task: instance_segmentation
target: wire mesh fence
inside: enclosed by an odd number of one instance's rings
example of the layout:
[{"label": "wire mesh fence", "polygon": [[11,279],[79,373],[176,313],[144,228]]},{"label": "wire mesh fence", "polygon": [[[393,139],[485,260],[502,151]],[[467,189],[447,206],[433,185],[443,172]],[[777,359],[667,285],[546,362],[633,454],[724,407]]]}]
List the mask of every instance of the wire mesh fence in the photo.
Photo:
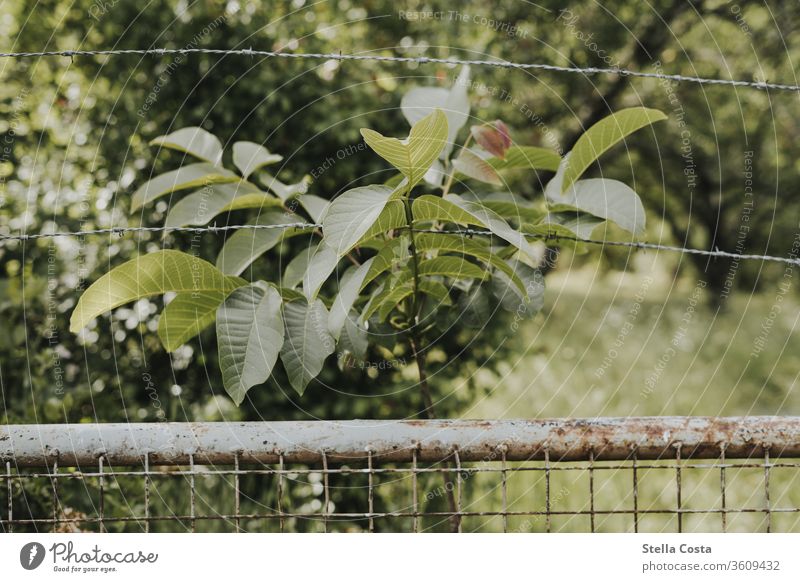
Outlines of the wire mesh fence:
[{"label": "wire mesh fence", "polygon": [[519,421],[390,421],[40,425],[13,425],[0,428],[2,531],[123,531],[146,532],[189,531],[325,531],[496,531],[500,532],[619,531],[683,532],[692,531],[800,531],[800,418],[750,417],[734,418],[664,417],[655,418]]}]

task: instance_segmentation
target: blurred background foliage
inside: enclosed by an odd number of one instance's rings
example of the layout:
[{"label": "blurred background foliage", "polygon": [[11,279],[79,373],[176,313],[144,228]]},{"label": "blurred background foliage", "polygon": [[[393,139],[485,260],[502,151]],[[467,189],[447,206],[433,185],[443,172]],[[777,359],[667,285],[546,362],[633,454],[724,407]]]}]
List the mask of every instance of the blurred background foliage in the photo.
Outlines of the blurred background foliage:
[{"label": "blurred background foliage", "polygon": [[[408,126],[399,111],[401,94],[414,85],[449,85],[458,70],[446,66],[190,55],[182,57],[91,57],[2,60],[0,91],[0,232],[16,233],[162,223],[168,201],[130,217],[130,195],[149,175],[175,166],[178,158],[155,157],[148,140],[183,126],[200,125],[226,142],[253,140],[286,157],[281,175],[290,182],[315,173],[310,192],[328,199],[388,169],[379,157],[360,147],[359,127],[369,126],[389,135],[405,135]],[[786,412],[797,404],[796,293],[780,291],[793,275],[777,265],[592,248],[580,255],[566,249],[554,255],[544,313],[511,334],[507,316],[443,338],[431,352],[438,417]],[[644,71],[794,83],[800,47],[791,42],[800,20],[795,3],[624,1],[612,7],[593,2],[465,2],[321,2],[171,1],[147,4],[97,0],[23,2],[5,0],[0,18],[0,51],[169,47],[204,47],[442,57],[489,58],[583,66],[621,66]],[[2,243],[0,288],[2,423],[335,418],[405,418],[420,409],[413,366],[339,370],[331,364],[301,399],[280,380],[253,390],[238,410],[222,392],[213,333],[206,333],[171,356],[163,351],[155,335],[157,301],[144,301],[118,310],[78,338],[67,331],[68,316],[83,286],[129,258],[161,247],[188,248],[189,237],[136,234]],[[592,171],[634,184],[648,211],[648,241],[787,256],[798,233],[797,95],[636,79],[474,68],[472,113],[478,120],[504,119],[517,143],[568,150],[583,128],[611,112],[633,105],[661,108],[671,120],[633,137]],[[781,308],[759,357],[752,358],[753,344],[780,295]],[[646,398],[641,393],[665,351],[677,343],[679,349]],[[698,281],[706,283],[684,334],[680,329]],[[541,184],[530,178],[513,183],[526,196],[541,196]],[[198,253],[211,259],[222,240],[206,234]],[[630,334],[617,346],[634,306],[640,304]],[[596,374],[612,348],[619,352],[603,374]],[[328,157],[336,161],[321,173],[317,171]],[[639,301],[645,276],[653,280]],[[398,351],[396,360],[410,364],[408,355]],[[417,10],[440,15],[414,18]],[[484,18],[509,25],[495,29]]]}]

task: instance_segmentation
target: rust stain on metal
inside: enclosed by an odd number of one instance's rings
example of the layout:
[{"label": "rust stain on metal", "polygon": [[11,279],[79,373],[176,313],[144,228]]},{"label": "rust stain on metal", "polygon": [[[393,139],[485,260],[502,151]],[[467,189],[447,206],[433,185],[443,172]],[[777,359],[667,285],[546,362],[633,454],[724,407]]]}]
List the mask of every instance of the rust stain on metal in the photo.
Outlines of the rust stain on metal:
[{"label": "rust stain on metal", "polygon": [[717,458],[724,445],[726,458],[746,458],[770,448],[772,457],[800,457],[800,417],[647,417],[621,418],[517,420],[304,421],[296,422],[188,423],[67,425],[15,425],[0,427],[0,457],[22,466],[44,466],[57,453],[60,467],[94,464],[101,455],[114,464],[139,464],[146,454],[153,464],[185,464],[192,455],[197,463],[232,463],[236,456],[249,463],[276,463],[282,456],[285,462],[318,463],[323,450],[331,462],[363,461],[370,450],[376,460],[410,462],[416,450],[419,461],[444,461],[457,450],[462,461],[496,460],[501,449],[509,461],[544,459],[546,449],[552,462],[596,460],[628,460],[635,450],[638,460],[674,457],[679,450],[681,458]]}]

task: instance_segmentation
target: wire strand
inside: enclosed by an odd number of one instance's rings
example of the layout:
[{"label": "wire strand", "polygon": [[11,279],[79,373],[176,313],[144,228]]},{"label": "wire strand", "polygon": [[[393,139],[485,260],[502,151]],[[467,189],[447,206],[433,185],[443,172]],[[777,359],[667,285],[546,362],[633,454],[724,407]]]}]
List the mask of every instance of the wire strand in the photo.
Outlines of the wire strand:
[{"label": "wire strand", "polygon": [[[25,241],[50,238],[111,234],[121,236],[126,233],[141,232],[161,232],[222,233],[230,231],[241,230],[286,229],[292,228],[305,229],[322,228],[323,224],[303,222],[277,224],[254,224],[194,227],[115,227],[76,231],[57,231],[49,233],[17,234],[0,234],[0,242]],[[653,250],[728,259],[765,261],[800,266],[800,258],[737,253],[716,249],[710,250],[635,241],[611,241],[554,234],[535,234],[523,233],[525,237],[537,240],[580,243],[598,246],[623,247],[641,250]],[[465,228],[444,230],[424,229],[414,229],[414,232],[457,235],[470,237],[475,236],[492,236],[492,232],[478,229]]]},{"label": "wire strand", "polygon": [[647,78],[705,85],[718,85],[766,90],[800,92],[800,85],[793,84],[714,78],[638,71],[616,67],[586,67],[564,66],[541,63],[521,63],[503,60],[462,59],[458,58],[414,57],[345,54],[337,53],[292,53],[273,51],[248,49],[178,48],[173,49],[158,48],[152,49],[63,50],[59,51],[17,52],[0,52],[0,58],[14,58],[65,57],[126,55],[155,56],[198,54],[247,56],[254,57],[270,57],[294,59],[388,62],[405,63],[483,66],[509,69],[546,71],[587,75],[613,75],[642,78]]},{"label": "wire strand", "polygon": [[275,224],[258,224],[218,226],[214,225],[202,227],[114,227],[84,230],[74,232],[64,231],[58,231],[50,233],[18,234],[14,235],[8,234],[0,234],[0,242],[17,240],[22,241],[48,238],[71,237],[80,237],[90,235],[112,234],[121,235],[133,232],[178,232],[203,233],[207,232],[216,233],[237,230],[263,230],[297,228],[304,229],[321,228],[321,224],[299,222],[295,223]]}]

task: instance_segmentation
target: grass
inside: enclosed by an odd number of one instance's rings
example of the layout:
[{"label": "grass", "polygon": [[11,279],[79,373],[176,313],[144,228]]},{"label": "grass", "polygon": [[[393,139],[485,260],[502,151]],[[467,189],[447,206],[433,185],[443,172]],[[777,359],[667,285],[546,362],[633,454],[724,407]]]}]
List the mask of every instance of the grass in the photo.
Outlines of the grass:
[{"label": "grass", "polygon": [[[494,418],[628,416],[659,415],[789,415],[800,410],[800,393],[796,389],[800,373],[800,312],[796,298],[787,294],[777,302],[778,290],[753,296],[731,295],[724,310],[708,308],[703,291],[692,280],[673,285],[656,277],[626,275],[598,284],[582,272],[549,278],[544,313],[508,341],[517,342],[516,355],[501,365],[499,374],[481,370],[480,384],[492,387],[464,416]],[[753,355],[759,337],[766,337],[763,352]],[[770,312],[777,303],[781,310],[776,318],[770,318]]]},{"label": "grass", "polygon": [[[796,389],[800,370],[800,313],[795,295],[776,287],[756,295],[738,294],[727,297],[724,309],[710,308],[702,281],[674,279],[648,271],[599,279],[592,270],[579,270],[550,276],[544,312],[508,339],[515,342],[515,356],[501,366],[498,374],[482,370],[469,380],[487,387],[487,393],[463,416],[475,418],[523,418],[676,415],[792,415],[800,409],[800,392]],[[800,514],[759,512],[767,506],[764,468],[728,468],[726,472],[726,507],[758,510],[752,513],[728,513],[727,531],[764,531],[769,521],[773,531],[800,531]],[[677,474],[673,467],[638,470],[638,510],[668,510],[677,507]],[[721,509],[720,469],[705,461],[706,468],[681,470],[683,509]],[[589,510],[589,471],[552,471],[550,484],[552,511]],[[600,510],[633,510],[632,471],[628,470],[595,471],[595,507]],[[545,511],[545,472],[510,473],[508,487],[509,510]],[[800,470],[776,467],[769,472],[770,508],[800,508]],[[473,510],[501,507],[499,477],[472,492],[468,503]],[[683,531],[722,531],[722,513],[706,515],[684,514]],[[677,515],[652,514],[639,517],[639,531],[677,531]],[[633,531],[633,515],[597,515],[595,526],[599,531]],[[550,527],[557,531],[589,531],[589,516],[553,516]],[[510,518],[508,526],[512,531],[543,531],[547,525],[544,516]],[[502,527],[499,518],[465,520],[465,529]]]}]

